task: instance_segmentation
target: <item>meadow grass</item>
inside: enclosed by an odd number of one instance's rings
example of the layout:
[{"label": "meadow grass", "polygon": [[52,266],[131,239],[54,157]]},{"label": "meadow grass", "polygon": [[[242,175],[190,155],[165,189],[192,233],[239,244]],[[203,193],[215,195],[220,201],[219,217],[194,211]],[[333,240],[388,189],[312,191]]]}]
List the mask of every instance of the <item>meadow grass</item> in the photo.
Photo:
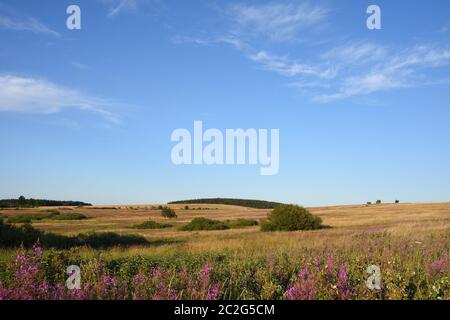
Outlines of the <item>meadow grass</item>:
[{"label": "meadow grass", "polygon": [[[77,221],[41,221],[35,225],[38,229],[71,236],[82,232],[116,232],[120,234],[140,234],[150,242],[147,246],[113,247],[103,251],[82,247],[65,250],[44,250],[39,266],[50,283],[65,283],[65,267],[68,263],[80,265],[88,277],[85,283],[94,286],[106,286],[102,279],[107,276],[117,284],[108,288],[109,296],[105,297],[85,287],[84,297],[109,298],[174,299],[178,298],[263,299],[450,299],[450,203],[435,204],[409,204],[308,208],[311,212],[321,217],[329,229],[307,231],[262,233],[257,226],[235,229],[208,231],[180,231],[179,228],[198,216],[227,223],[241,219],[257,221],[265,218],[270,210],[214,205],[217,210],[184,210],[184,205],[171,205],[179,217],[171,220],[172,227],[161,229],[130,229],[130,225],[142,223],[151,219],[159,223],[169,221],[160,216],[160,211],[148,206],[141,206],[94,209],[76,208],[90,219]],[[0,279],[6,288],[13,283],[13,262],[18,249],[1,249],[0,254]],[[369,276],[366,271],[369,265],[381,266],[382,290],[370,291],[365,282]],[[138,275],[143,275],[144,283],[150,286],[157,279],[163,284],[162,289],[153,288],[144,292],[133,282]],[[207,287],[197,291],[191,286],[203,276],[205,267],[208,271]],[[4,215],[38,214],[41,209],[5,210]],[[127,291],[120,287],[118,283],[127,283]],[[195,277],[180,276],[184,272]],[[98,271],[94,265],[102,265]]]}]

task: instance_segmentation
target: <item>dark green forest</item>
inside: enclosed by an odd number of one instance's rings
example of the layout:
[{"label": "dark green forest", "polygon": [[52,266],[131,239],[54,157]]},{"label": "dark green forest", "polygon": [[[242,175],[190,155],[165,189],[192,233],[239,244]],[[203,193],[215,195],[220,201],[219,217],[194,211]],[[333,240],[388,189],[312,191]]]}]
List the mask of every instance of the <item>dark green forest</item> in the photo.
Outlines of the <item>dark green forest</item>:
[{"label": "dark green forest", "polygon": [[36,199],[31,199],[33,198],[28,199],[22,196],[17,199],[4,199],[0,200],[0,208],[30,208],[42,206],[46,206],[50,207],[55,206],[91,206],[91,204],[78,201],[60,201],[56,200]]},{"label": "dark green forest", "polygon": [[169,202],[169,204],[214,204],[233,205],[261,209],[271,209],[282,204],[280,203],[260,200],[238,199],[230,198],[211,198],[209,199],[197,199],[178,201]]}]

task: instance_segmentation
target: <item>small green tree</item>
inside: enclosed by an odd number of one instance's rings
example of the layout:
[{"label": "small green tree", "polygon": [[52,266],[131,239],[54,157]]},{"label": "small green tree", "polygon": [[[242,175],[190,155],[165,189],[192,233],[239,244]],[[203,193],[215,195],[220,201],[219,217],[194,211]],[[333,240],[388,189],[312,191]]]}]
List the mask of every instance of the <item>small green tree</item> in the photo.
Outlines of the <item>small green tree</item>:
[{"label": "small green tree", "polygon": [[177,216],[175,210],[171,208],[167,207],[163,207],[161,211],[161,215],[166,218],[176,218]]},{"label": "small green tree", "polygon": [[24,196],[20,196],[18,199],[18,203],[19,207],[24,207],[26,204],[26,198]]},{"label": "small green tree", "polygon": [[312,215],[309,211],[302,207],[295,205],[280,205],[273,209],[269,214],[267,220],[261,223],[261,231],[285,231],[308,230],[313,230],[318,229],[322,227],[322,218]]}]

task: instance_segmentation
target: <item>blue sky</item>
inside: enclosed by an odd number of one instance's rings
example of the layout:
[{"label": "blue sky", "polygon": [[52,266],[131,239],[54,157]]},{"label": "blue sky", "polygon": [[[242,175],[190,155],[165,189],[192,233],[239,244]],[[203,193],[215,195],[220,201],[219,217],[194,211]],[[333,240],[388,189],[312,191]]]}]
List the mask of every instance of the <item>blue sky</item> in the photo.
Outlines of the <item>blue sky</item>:
[{"label": "blue sky", "polygon": [[[87,201],[99,204],[120,203],[148,203],[200,197],[232,197],[266,199],[312,206],[400,200],[404,202],[450,201],[450,2],[443,0],[431,1],[282,1],[276,2],[254,1],[71,0],[0,1],[0,198],[19,196]],[[276,128],[280,130],[280,171],[276,176],[259,176],[259,166],[176,166],[172,164],[170,135],[175,128],[192,128],[194,120],[202,120],[206,128]],[[82,15],[82,30],[68,30],[66,8],[72,4],[80,5]],[[382,13],[382,30],[368,30],[366,8],[371,4],[379,5]]]}]

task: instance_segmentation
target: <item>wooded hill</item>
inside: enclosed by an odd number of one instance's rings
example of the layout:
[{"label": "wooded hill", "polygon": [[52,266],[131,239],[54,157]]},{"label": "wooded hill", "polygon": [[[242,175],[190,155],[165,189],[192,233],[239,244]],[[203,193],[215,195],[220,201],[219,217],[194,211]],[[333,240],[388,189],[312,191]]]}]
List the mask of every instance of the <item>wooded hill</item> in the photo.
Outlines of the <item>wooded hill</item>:
[{"label": "wooded hill", "polygon": [[27,199],[22,196],[17,199],[6,199],[0,200],[0,208],[29,208],[43,206],[47,206],[51,207],[56,206],[91,206],[91,204],[78,201],[60,201],[56,200],[36,199]]},{"label": "wooded hill", "polygon": [[211,198],[209,199],[197,199],[177,201],[169,202],[169,204],[214,204],[233,205],[253,208],[262,209],[271,209],[281,204],[281,203],[259,200],[242,199],[226,198]]}]

